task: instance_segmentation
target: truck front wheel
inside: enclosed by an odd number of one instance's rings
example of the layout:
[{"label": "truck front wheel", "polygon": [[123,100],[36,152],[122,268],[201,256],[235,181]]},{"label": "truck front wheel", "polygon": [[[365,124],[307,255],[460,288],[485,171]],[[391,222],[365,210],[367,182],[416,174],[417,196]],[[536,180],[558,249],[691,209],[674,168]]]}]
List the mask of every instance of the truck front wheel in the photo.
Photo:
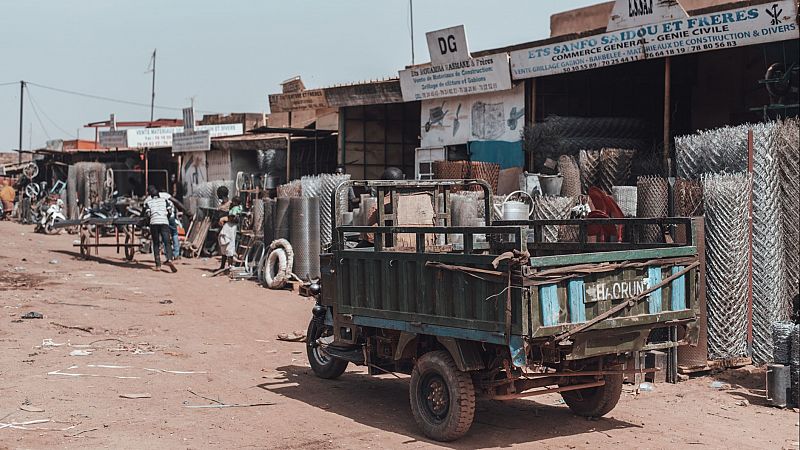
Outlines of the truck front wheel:
[{"label": "truck front wheel", "polygon": [[619,400],[622,392],[623,374],[604,375],[605,384],[602,386],[571,391],[566,391],[561,394],[565,402],[574,414],[585,417],[600,417],[608,413],[615,407]]},{"label": "truck front wheel", "polygon": [[344,373],[348,365],[348,361],[336,358],[327,353],[318,342],[318,339],[331,336],[331,327],[325,326],[318,326],[313,318],[309,325],[306,336],[307,344],[307,355],[311,368],[318,377],[326,379],[333,379],[338,377]]},{"label": "truck front wheel", "polygon": [[413,416],[425,435],[437,441],[452,441],[464,435],[469,429],[473,421],[475,409],[475,393],[473,383],[469,374],[459,370],[450,354],[445,351],[434,351],[425,354],[418,360],[412,372],[410,386],[410,402]]}]

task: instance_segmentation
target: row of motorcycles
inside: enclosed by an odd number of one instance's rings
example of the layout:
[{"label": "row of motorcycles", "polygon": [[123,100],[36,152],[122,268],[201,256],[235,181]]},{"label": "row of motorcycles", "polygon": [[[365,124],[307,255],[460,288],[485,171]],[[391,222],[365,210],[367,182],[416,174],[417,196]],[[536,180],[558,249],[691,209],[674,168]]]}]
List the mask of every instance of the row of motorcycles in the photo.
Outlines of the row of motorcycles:
[{"label": "row of motorcycles", "polygon": [[[79,217],[80,220],[93,219],[112,219],[124,217],[142,218],[142,208],[139,202],[129,197],[119,196],[117,191],[114,191],[111,198],[91,207],[84,207]],[[35,231],[47,234],[58,234],[62,228],[56,227],[56,224],[67,220],[64,201],[58,195],[49,195],[40,200],[38,208],[32,208],[32,217],[36,225]],[[101,236],[113,234],[117,226],[112,224],[106,225],[88,225],[90,236],[98,232]]]}]

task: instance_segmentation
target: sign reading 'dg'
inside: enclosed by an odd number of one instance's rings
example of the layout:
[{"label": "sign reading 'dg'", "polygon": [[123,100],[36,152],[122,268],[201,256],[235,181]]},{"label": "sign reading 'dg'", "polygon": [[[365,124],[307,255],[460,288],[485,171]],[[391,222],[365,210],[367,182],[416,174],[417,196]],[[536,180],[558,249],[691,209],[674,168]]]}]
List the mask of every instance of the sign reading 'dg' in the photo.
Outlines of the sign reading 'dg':
[{"label": "sign reading 'dg'", "polygon": [[635,61],[739,47],[776,41],[797,39],[800,34],[797,22],[797,6],[794,0],[784,0],[742,8],[722,11],[652,24],[536,47],[518,50],[511,52],[511,69],[514,80],[593,69]]},{"label": "sign reading 'dg'", "polygon": [[425,33],[432,64],[445,64],[468,59],[470,58],[464,26],[460,25],[452,27]]}]

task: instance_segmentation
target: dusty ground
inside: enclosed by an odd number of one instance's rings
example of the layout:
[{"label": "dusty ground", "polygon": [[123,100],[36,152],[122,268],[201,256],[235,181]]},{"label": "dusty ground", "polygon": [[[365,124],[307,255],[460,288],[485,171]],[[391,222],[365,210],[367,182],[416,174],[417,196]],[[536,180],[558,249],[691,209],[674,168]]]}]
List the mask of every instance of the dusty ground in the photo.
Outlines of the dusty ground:
[{"label": "dusty ground", "polygon": [[[303,344],[276,341],[276,333],[306,329],[312,303],[290,292],[270,292],[251,282],[207,277],[216,260],[183,260],[178,274],[152,272],[150,259],[138,254],[140,262],[127,264],[110,249],[101,249],[101,259],[86,261],[76,258],[70,235],[46,236],[33,234],[30,227],[0,221],[0,448],[242,448],[429,448],[438,445],[419,435],[408,406],[406,379],[371,377],[353,366],[339,381],[315,379],[307,365]],[[617,408],[604,419],[589,421],[572,415],[556,394],[506,403],[481,402],[470,435],[446,447],[462,448],[515,447],[561,448],[619,447],[628,448],[798,448],[798,413],[764,406],[763,372],[751,369],[698,378],[676,385],[657,384],[655,391],[634,395],[629,386]],[[216,403],[256,406],[220,408],[191,408],[196,405],[220,405]],[[44,319],[18,319],[30,310],[44,314]],[[20,429],[2,425],[49,419]],[[714,389],[709,384],[718,378],[727,383],[723,389]],[[122,398],[127,394],[148,394],[143,398]]]}]

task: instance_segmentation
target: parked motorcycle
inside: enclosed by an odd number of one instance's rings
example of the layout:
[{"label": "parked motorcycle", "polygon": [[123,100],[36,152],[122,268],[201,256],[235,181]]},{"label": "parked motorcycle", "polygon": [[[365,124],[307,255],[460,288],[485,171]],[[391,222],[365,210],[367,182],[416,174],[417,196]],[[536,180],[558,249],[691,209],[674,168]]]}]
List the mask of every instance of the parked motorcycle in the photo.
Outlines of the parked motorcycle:
[{"label": "parked motorcycle", "polygon": [[59,197],[56,202],[49,205],[44,213],[37,223],[35,231],[51,235],[60,233],[61,229],[59,228],[55,228],[55,224],[67,220],[63,212],[64,202]]}]

